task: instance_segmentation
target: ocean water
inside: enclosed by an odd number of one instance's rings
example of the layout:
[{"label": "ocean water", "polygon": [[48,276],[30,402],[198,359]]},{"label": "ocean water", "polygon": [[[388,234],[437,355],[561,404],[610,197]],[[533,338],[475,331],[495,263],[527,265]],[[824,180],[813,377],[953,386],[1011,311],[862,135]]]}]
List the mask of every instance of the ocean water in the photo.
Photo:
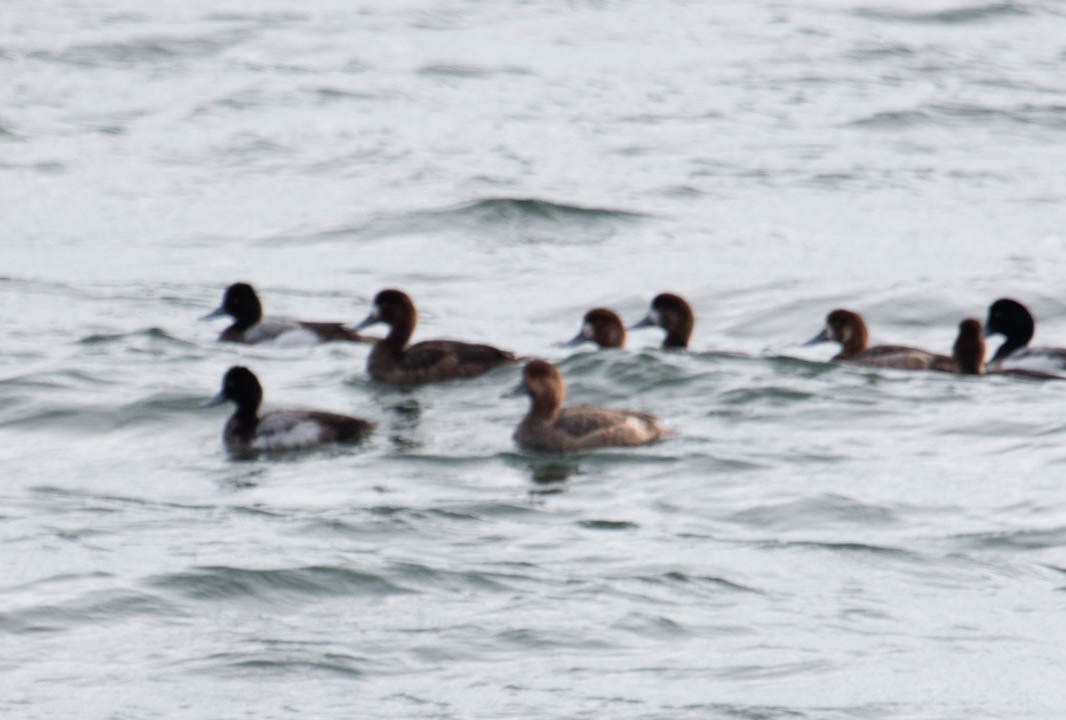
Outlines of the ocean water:
[{"label": "ocean water", "polygon": [[[1066,345],[1066,6],[1055,0],[1024,2],[825,0],[818,2],[477,2],[292,0],[161,3],[6,0],[0,12],[0,202],[3,212],[0,312],[0,716],[7,718],[1059,718],[1066,714],[1066,405],[1066,384],[897,372],[827,364],[832,347],[802,347],[835,306],[863,312],[875,339],[949,351],[960,318],[983,315],[995,297],[1017,296],[1036,312],[1038,343]],[[221,326],[197,322],[238,279],[256,284],[268,314],[358,322],[381,287],[405,288],[421,308],[417,337],[484,340],[559,364],[573,400],[653,410],[677,433],[651,446],[556,456],[520,452],[509,438],[527,402],[500,397],[519,377],[512,366],[473,380],[403,390],[375,385],[365,375],[366,346],[238,347],[213,342]],[[227,410],[198,408],[238,362],[258,372],[270,407],[311,406],[373,418],[380,428],[365,444],[247,461],[229,459],[219,439]],[[691,352],[661,352],[658,330],[634,331],[625,352],[564,349],[586,309],[605,304],[635,322],[658,291],[684,294],[698,313]]]}]

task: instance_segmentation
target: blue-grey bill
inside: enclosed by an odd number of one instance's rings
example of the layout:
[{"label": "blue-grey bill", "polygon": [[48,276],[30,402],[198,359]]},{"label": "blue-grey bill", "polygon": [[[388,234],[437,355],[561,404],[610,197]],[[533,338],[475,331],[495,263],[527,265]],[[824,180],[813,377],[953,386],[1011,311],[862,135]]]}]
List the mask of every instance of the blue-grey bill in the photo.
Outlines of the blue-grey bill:
[{"label": "blue-grey bill", "polygon": [[582,330],[573,338],[565,343],[564,342],[564,347],[575,347],[580,345],[591,340],[585,335],[584,330]]},{"label": "blue-grey bill", "polygon": [[224,316],[228,314],[224,307],[220,307],[205,315],[200,318],[201,321],[208,320]]},{"label": "blue-grey bill", "polygon": [[632,330],[650,327],[654,327],[658,324],[650,313],[637,323],[630,326],[626,329]]},{"label": "blue-grey bill", "polygon": [[221,392],[213,397],[200,403],[200,407],[203,408],[216,406],[224,403],[228,400]]},{"label": "blue-grey bill", "polygon": [[808,346],[830,341],[830,337],[828,328],[825,328],[811,339],[804,343],[805,346]]},{"label": "blue-grey bill", "polygon": [[508,398],[519,397],[528,393],[527,392],[524,382],[519,382],[518,384],[509,390],[504,392],[500,397],[503,398]]},{"label": "blue-grey bill", "polygon": [[355,325],[351,326],[352,330],[357,332],[381,321],[376,313],[372,312],[362,321]]}]

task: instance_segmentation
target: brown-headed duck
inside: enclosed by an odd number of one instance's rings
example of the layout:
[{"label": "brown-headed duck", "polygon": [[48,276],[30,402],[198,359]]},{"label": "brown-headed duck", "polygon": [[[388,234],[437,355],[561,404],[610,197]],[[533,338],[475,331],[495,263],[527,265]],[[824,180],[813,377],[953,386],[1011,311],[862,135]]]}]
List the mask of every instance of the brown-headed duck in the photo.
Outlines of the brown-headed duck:
[{"label": "brown-headed duck", "polygon": [[247,453],[307,449],[321,444],[359,440],[373,430],[375,424],[365,420],[328,412],[304,410],[283,410],[270,412],[260,417],[257,412],[263,397],[262,387],[254,373],[242,366],[233,366],[225,374],[220,392],[213,398],[205,402],[203,406],[213,406],[229,401],[235,403],[237,409],[224,426],[223,439],[228,450],[235,453]]},{"label": "brown-headed duck", "polygon": [[920,370],[947,369],[953,366],[954,361],[950,357],[911,347],[891,345],[868,346],[868,332],[863,318],[857,313],[843,309],[835,309],[827,315],[825,328],[806,344],[813,344],[832,341],[841,344],[841,350],[831,359],[835,361],[844,361],[874,367]]},{"label": "brown-headed duck", "polygon": [[513,436],[517,444],[525,449],[539,451],[571,451],[602,447],[639,445],[657,439],[666,433],[653,414],[638,411],[611,409],[592,405],[580,405],[561,407],[565,394],[565,384],[557,368],[545,360],[531,360],[524,368],[522,381],[512,394],[528,394],[531,401],[529,412],[517,427]]},{"label": "brown-headed duck", "polygon": [[980,375],[984,373],[986,348],[981,323],[977,318],[966,318],[960,322],[957,337],[953,347],[952,358],[953,364],[948,371],[964,374]]},{"label": "brown-headed duck", "polygon": [[694,325],[694,315],[688,302],[678,295],[670,293],[663,293],[656,296],[653,300],[648,314],[640,321],[629,328],[630,330],[655,326],[665,329],[667,334],[662,344],[662,348],[687,348]]},{"label": "brown-headed duck", "polygon": [[406,346],[417,324],[417,311],[410,297],[400,290],[388,289],[379,292],[374,299],[373,308],[369,316],[355,327],[356,331],[379,322],[390,326],[388,336],[375,344],[367,360],[367,371],[373,379],[383,382],[400,384],[433,382],[477,376],[499,365],[516,361],[515,354],[488,345],[446,340],[429,340]]},{"label": "brown-headed duck", "polygon": [[595,308],[585,313],[581,330],[567,345],[575,346],[588,342],[594,342],[601,348],[624,348],[626,339],[626,331],[622,320],[614,311],[604,308]]},{"label": "brown-headed duck", "polygon": [[305,345],[331,341],[372,342],[350,329],[343,323],[311,322],[283,319],[264,319],[261,303],[254,289],[248,283],[234,283],[225,290],[221,306],[200,319],[206,320],[228,315],[235,321],[218,336],[219,341],[253,344],[272,342],[282,345]]},{"label": "brown-headed duck", "polygon": [[999,347],[988,364],[990,371],[1021,369],[1052,373],[1063,371],[1066,367],[1066,348],[1028,346],[1035,332],[1035,321],[1029,310],[1020,302],[1007,298],[997,299],[989,308],[985,329],[985,337],[1001,333],[1006,339]]}]

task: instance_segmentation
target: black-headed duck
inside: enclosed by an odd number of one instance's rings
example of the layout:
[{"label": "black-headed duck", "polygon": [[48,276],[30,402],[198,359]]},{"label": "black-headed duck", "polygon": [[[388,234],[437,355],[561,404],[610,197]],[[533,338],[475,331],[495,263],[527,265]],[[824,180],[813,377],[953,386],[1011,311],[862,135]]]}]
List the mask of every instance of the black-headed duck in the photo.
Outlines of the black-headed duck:
[{"label": "black-headed duck", "polygon": [[836,361],[844,361],[874,367],[920,370],[950,369],[955,362],[950,357],[907,346],[888,345],[868,346],[868,332],[863,318],[857,313],[843,309],[835,309],[827,315],[825,328],[807,343],[812,344],[832,341],[841,344],[841,350],[831,360]]},{"label": "black-headed duck", "polygon": [[375,344],[367,359],[367,372],[373,379],[383,382],[400,384],[432,382],[474,377],[502,364],[517,361],[515,354],[488,345],[468,343],[450,340],[429,340],[406,346],[417,324],[417,311],[410,297],[400,290],[388,289],[379,292],[374,299],[373,308],[368,317],[353,329],[357,331],[379,322],[389,325],[390,330],[387,337]]},{"label": "black-headed duck", "polygon": [[258,411],[263,395],[262,387],[254,373],[242,366],[233,366],[225,374],[220,392],[213,398],[205,402],[203,406],[213,406],[229,401],[235,403],[236,409],[225,425],[223,433],[224,444],[233,453],[243,453],[307,449],[321,444],[359,440],[373,430],[374,424],[370,421],[328,412],[307,410],[282,410],[269,412],[260,417]]},{"label": "black-headed duck", "polygon": [[686,300],[676,294],[668,293],[658,294],[653,300],[649,312],[641,321],[631,326],[629,330],[657,326],[666,330],[667,334],[662,344],[662,348],[687,348],[694,325],[694,315],[690,306]]},{"label": "black-headed duck", "polygon": [[369,342],[373,340],[361,336],[342,323],[300,321],[285,319],[264,319],[261,303],[254,289],[248,283],[234,283],[225,290],[221,306],[200,319],[206,320],[228,315],[235,321],[218,336],[219,341],[253,344],[269,342],[285,345],[305,345],[332,341]]},{"label": "black-headed duck", "polygon": [[985,329],[985,337],[1001,333],[1006,339],[998,348],[988,364],[990,371],[1020,369],[1049,372],[1060,372],[1066,369],[1066,348],[1028,346],[1035,332],[1035,321],[1029,310],[1020,302],[1007,298],[997,299],[989,308]]},{"label": "black-headed duck", "polygon": [[624,348],[626,339],[626,332],[624,324],[621,319],[614,311],[604,308],[594,308],[586,313],[583,319],[581,329],[573,339],[566,344],[570,346],[575,346],[588,342],[596,343],[600,348]]},{"label": "black-headed duck", "polygon": [[557,367],[543,360],[531,360],[524,368],[522,381],[513,394],[527,393],[531,401],[529,412],[516,428],[513,437],[517,444],[525,449],[539,451],[571,451],[602,447],[639,445],[660,438],[665,432],[654,415],[638,411],[613,409],[590,405],[561,406],[565,395],[565,385]]}]

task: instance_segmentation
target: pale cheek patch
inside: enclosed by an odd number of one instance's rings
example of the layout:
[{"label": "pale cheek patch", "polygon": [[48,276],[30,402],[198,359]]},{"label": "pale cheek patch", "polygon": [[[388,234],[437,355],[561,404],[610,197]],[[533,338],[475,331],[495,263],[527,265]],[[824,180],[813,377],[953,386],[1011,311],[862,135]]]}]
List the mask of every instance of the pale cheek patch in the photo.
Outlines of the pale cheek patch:
[{"label": "pale cheek patch", "polygon": [[589,323],[585,323],[582,328],[582,337],[588,339],[592,339],[594,336],[594,330],[593,326]]}]

